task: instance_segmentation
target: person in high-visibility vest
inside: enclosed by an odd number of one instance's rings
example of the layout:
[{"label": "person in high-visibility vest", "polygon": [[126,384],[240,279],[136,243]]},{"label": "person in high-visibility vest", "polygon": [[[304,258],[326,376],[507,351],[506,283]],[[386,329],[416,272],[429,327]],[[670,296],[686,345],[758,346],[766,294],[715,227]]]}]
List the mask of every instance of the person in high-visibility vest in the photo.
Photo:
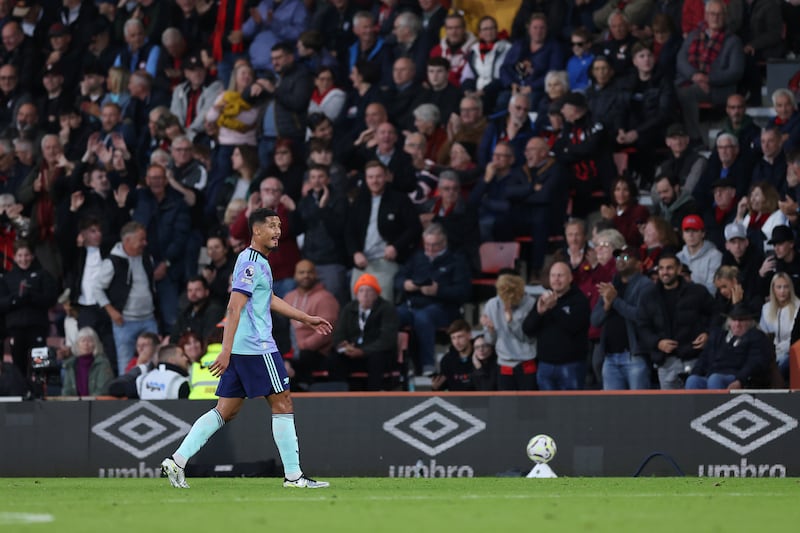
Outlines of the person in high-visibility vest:
[{"label": "person in high-visibility vest", "polygon": [[180,337],[178,344],[184,351],[191,362],[190,375],[189,379],[190,391],[189,399],[216,399],[216,388],[219,382],[219,378],[214,376],[208,368],[222,349],[221,337],[225,321],[218,323],[215,331],[205,342],[196,331],[188,331]]},{"label": "person in high-visibility vest", "polygon": [[198,362],[194,362],[191,367],[189,380],[190,390],[189,399],[193,400],[200,399],[218,399],[215,393],[219,382],[219,377],[215,377],[208,368],[222,350],[222,343],[214,343],[209,345],[205,354]]}]

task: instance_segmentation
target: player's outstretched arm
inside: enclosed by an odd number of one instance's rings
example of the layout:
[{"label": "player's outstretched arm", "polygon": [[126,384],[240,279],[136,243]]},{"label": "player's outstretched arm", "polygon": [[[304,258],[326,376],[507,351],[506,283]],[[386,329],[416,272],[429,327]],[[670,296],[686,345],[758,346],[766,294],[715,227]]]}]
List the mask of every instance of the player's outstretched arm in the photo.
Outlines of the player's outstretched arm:
[{"label": "player's outstretched arm", "polygon": [[329,321],[322,317],[309,315],[306,313],[295,308],[277,296],[273,295],[271,301],[270,309],[286,317],[303,323],[307,325],[312,326],[317,333],[325,335],[330,334],[333,328]]}]

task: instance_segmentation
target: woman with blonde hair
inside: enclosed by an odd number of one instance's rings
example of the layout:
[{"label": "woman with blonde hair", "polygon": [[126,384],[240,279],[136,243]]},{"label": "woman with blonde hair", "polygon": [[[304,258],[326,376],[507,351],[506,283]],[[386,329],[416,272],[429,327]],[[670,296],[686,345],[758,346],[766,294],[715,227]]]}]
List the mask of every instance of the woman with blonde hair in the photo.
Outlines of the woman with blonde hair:
[{"label": "woman with blonde hair", "polygon": [[750,309],[755,311],[761,307],[763,300],[758,291],[748,287],[747,291],[742,283],[743,272],[738,267],[730,265],[722,265],[716,271],[714,277],[714,284],[716,291],[712,307],[712,316],[710,328],[723,327],[725,323],[725,318],[735,304],[742,302]]},{"label": "woman with blonde hair", "polygon": [[789,374],[789,350],[791,343],[792,331],[800,304],[800,298],[795,294],[791,277],[785,271],[774,274],[770,284],[769,300],[763,305],[759,327],[763,331],[773,337],[776,358],[779,369],[785,381],[788,382]]},{"label": "woman with blonde hair", "polygon": [[101,110],[105,104],[110,102],[118,105],[123,116],[131,97],[127,89],[130,72],[121,67],[110,67],[106,79],[106,87],[107,91],[100,103]]},{"label": "woman with blonde hair", "polygon": [[[209,177],[209,188],[206,192],[207,198],[215,200],[218,186],[213,184],[222,184],[225,179],[232,174],[232,155],[236,147],[244,145],[257,146],[257,125],[261,102],[252,94],[264,93],[263,87],[256,82],[254,71],[249,63],[242,61],[236,63],[227,90],[221,92],[206,113],[206,121],[214,123],[218,128],[217,138],[218,146]],[[214,215],[214,205],[212,200],[206,210],[207,215]]]},{"label": "woman with blonde hair", "polygon": [[71,351],[71,356],[63,361],[64,376],[62,390],[62,396],[97,396],[107,393],[108,385],[114,377],[110,362],[105,355],[103,346],[95,330],[90,327],[84,327],[78,331],[77,340]]},{"label": "woman with blonde hair", "polygon": [[525,283],[522,277],[513,272],[501,273],[496,282],[497,295],[487,301],[479,323],[483,326],[484,339],[490,344],[494,344],[500,370],[498,378],[498,390],[536,390],[536,340],[523,334],[522,327],[524,320],[537,301],[525,292]]}]

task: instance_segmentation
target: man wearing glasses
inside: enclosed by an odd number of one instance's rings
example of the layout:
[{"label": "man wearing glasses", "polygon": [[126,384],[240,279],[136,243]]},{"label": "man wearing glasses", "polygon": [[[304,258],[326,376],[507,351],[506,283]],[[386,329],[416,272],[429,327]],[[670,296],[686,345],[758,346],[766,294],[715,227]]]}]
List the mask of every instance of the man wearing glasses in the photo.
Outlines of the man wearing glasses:
[{"label": "man wearing glasses", "polygon": [[461,316],[460,308],[471,296],[471,275],[469,267],[463,256],[448,249],[448,242],[444,228],[438,224],[431,224],[422,233],[423,251],[417,251],[400,270],[395,279],[395,294],[402,294],[402,300],[397,309],[401,327],[412,326],[424,375],[434,372],[435,367],[435,337],[437,328],[445,327]]},{"label": "man wearing glasses", "polygon": [[698,183],[694,188],[693,193],[700,209],[705,212],[714,207],[712,196],[715,182],[725,180],[736,190],[736,197],[740,198],[748,193],[753,173],[753,158],[748,151],[741,150],[738,140],[735,136],[729,133],[721,133],[716,140],[716,157],[712,156],[709,160],[705,170]]},{"label": "man wearing glasses", "polygon": [[617,273],[610,283],[598,283],[600,298],[592,311],[591,326],[602,328],[598,348],[604,356],[602,372],[604,390],[634,390],[650,388],[650,369],[642,347],[640,346],[637,329],[637,313],[644,291],[651,286],[651,280],[640,273],[640,262],[635,250],[626,246],[614,251]]},{"label": "man wearing glasses", "polygon": [[585,28],[578,28],[572,32],[570,42],[572,55],[568,61],[566,69],[568,74],[570,89],[577,91],[584,91],[590,86],[589,70],[595,56],[591,51],[591,35]]}]

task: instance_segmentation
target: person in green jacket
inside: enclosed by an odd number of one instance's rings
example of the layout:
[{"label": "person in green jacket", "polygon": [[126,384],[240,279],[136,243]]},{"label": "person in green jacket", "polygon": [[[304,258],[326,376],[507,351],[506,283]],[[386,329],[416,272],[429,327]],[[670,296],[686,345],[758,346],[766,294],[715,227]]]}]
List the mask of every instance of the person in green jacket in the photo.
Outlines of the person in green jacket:
[{"label": "person in green jacket", "polygon": [[78,331],[76,344],[71,348],[71,356],[63,361],[64,374],[62,390],[62,396],[96,396],[106,394],[109,384],[114,377],[110,362],[105,355],[102,344],[95,330],[90,327],[84,327]]}]

